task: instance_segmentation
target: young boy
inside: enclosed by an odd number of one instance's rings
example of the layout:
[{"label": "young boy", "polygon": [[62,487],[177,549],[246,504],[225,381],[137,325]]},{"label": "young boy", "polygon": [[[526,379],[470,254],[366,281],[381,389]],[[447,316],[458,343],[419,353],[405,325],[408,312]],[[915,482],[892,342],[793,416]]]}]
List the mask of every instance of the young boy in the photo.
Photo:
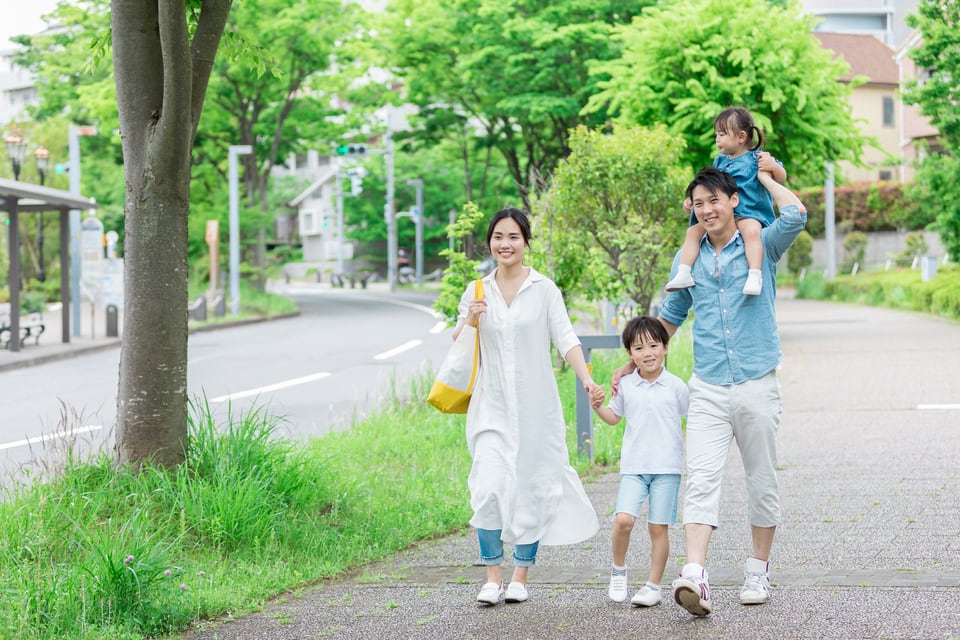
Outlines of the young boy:
[{"label": "young boy", "polygon": [[651,558],[648,581],[630,600],[634,606],[653,606],[662,602],[660,584],[669,554],[668,525],[675,523],[682,468],[683,443],[681,429],[681,416],[686,416],[689,400],[687,384],[664,368],[664,359],[668,349],[669,335],[659,319],[643,316],[631,320],[623,330],[622,341],[636,371],[620,379],[619,390],[607,407],[601,406],[604,400],[602,391],[591,396],[591,403],[598,416],[610,425],[617,425],[624,415],[626,420],[621,453],[621,481],[616,503],[612,543],[613,564],[608,593],[611,600],[618,602],[626,601],[628,586],[626,555],[632,529],[644,502],[649,498],[647,523],[651,542]]}]

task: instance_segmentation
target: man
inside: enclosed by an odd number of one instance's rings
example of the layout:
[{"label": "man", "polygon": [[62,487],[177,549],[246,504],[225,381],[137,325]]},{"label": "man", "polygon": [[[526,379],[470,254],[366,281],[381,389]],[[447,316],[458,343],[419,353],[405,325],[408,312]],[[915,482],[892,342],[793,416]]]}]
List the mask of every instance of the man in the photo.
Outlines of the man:
[{"label": "man", "polygon": [[763,171],[758,176],[779,209],[780,217],[761,232],[764,250],[762,294],[754,297],[741,293],[748,269],[743,243],[734,220],[734,209],[740,200],[733,177],[715,168],[702,169],[686,189],[697,218],[707,228],[694,269],[695,287],[668,293],[659,316],[671,336],[694,309],[694,368],[689,384],[690,400],[686,436],[687,479],[683,513],[687,563],[673,584],[675,601],[692,614],[702,616],[712,612],[705,558],[712,533],[719,523],[720,490],[724,467],[731,442],[737,442],[745,469],[753,552],[745,564],[745,582],[739,598],[743,604],[765,604],[769,595],[769,557],[777,525],[781,520],[776,472],[776,439],[781,411],[780,388],[776,373],[781,354],[775,314],[776,265],[806,223],[806,211],[798,197]]}]

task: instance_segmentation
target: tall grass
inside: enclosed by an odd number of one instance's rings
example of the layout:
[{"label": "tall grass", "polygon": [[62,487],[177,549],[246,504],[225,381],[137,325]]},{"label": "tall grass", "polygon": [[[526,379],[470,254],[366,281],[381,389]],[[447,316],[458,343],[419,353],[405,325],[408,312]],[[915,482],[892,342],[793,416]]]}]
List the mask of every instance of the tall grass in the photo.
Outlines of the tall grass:
[{"label": "tall grass", "polygon": [[[226,613],[240,614],[257,608],[269,597],[383,557],[417,542],[464,528],[471,514],[466,483],[470,462],[464,435],[464,416],[441,415],[423,401],[431,378],[424,374],[382,408],[344,431],[301,442],[279,437],[280,421],[261,406],[218,423],[202,399],[191,404],[188,459],[179,469],[147,469],[140,473],[118,466],[105,454],[85,463],[69,458],[62,472],[44,482],[13,484],[0,505],[0,638],[130,640],[176,632],[189,624]],[[596,424],[598,464],[615,464],[619,455],[619,431]],[[596,359],[596,380],[606,385],[610,368],[623,361],[618,354]],[[568,369],[560,378],[561,394],[571,423],[574,386]],[[571,424],[573,463],[583,471],[598,468],[576,457],[575,430]],[[671,369],[683,359],[675,356],[684,340],[671,342]]]}]

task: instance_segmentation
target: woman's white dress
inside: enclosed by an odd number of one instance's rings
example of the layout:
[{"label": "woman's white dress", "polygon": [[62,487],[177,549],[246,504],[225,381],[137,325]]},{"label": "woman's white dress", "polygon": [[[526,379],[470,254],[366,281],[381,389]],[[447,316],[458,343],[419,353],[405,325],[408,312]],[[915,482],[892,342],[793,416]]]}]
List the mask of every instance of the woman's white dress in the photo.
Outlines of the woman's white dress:
[{"label": "woman's white dress", "polygon": [[[575,470],[570,466],[565,437],[565,425],[551,357],[551,342],[563,355],[579,344],[559,290],[551,280],[532,269],[508,308],[495,280],[496,270],[482,279],[488,306],[479,323],[481,366],[466,418],[466,435],[473,462],[468,482],[474,514],[469,524],[480,529],[502,529],[502,540],[516,544],[539,542],[546,545],[572,544],[592,537],[599,528],[597,517]],[[476,289],[471,281],[459,304],[460,322],[465,321],[468,305]]]}]

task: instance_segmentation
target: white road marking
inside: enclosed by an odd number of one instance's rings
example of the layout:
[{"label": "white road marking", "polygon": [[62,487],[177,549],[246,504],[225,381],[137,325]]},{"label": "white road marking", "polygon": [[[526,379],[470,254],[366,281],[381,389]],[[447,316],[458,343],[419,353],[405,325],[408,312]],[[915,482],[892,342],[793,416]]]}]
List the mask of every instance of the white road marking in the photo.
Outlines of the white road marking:
[{"label": "white road marking", "polygon": [[423,341],[419,339],[415,339],[407,342],[393,349],[381,353],[374,356],[374,360],[382,360],[390,358],[403,352],[419,346]]},{"label": "white road marking", "polygon": [[58,438],[68,438],[83,433],[99,430],[104,427],[101,425],[89,425],[63,432],[57,432],[46,434],[36,437],[0,444],[0,450],[9,449],[44,442]]},{"label": "white road marking", "polygon": [[446,321],[440,321],[428,332],[431,334],[435,334],[442,333],[447,327]]},{"label": "white road marking", "polygon": [[918,410],[955,410],[960,409],[960,404],[921,404],[916,406]]},{"label": "white road marking", "polygon": [[326,378],[332,375],[328,372],[319,372],[310,375],[292,379],[265,386],[243,391],[227,394],[210,399],[209,402],[214,403],[219,403],[227,401],[261,394],[307,383]]}]

